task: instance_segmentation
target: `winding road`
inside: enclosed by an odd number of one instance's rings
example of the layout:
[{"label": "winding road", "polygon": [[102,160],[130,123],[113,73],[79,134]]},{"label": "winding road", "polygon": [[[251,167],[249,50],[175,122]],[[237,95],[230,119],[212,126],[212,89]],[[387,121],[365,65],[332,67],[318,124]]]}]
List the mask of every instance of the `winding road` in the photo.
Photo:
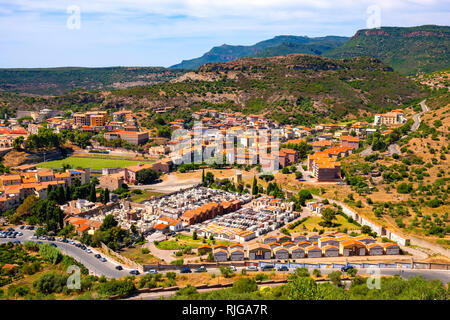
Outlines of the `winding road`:
[{"label": "winding road", "polygon": [[[90,274],[99,276],[103,275],[109,278],[120,278],[128,275],[131,268],[127,268],[122,265],[123,270],[116,270],[115,267],[121,264],[117,262],[110,257],[91,247],[92,253],[88,253],[72,244],[57,241],[53,241],[33,239],[34,231],[28,230],[19,230],[19,227],[14,229],[23,233],[23,236],[18,236],[14,239],[10,238],[0,238],[0,244],[2,244],[19,240],[22,244],[26,241],[31,241],[35,242],[39,241],[45,243],[54,243],[61,252],[72,257],[77,261],[83,264],[88,269]],[[93,256],[98,253],[108,261],[103,262]]]}]

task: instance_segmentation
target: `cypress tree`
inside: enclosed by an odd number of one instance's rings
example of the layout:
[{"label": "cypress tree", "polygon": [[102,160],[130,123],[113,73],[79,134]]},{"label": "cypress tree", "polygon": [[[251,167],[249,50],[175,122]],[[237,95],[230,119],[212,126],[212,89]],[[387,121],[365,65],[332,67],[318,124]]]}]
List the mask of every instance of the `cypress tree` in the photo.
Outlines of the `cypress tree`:
[{"label": "cypress tree", "polygon": [[257,195],[258,193],[258,189],[256,177],[254,175],[252,190],[252,195]]}]

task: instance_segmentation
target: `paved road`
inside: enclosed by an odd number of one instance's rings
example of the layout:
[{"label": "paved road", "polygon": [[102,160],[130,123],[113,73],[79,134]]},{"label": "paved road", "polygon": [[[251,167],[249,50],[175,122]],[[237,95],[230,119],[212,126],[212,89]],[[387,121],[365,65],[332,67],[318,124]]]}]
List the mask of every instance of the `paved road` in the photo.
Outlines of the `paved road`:
[{"label": "paved road", "polygon": [[422,106],[422,112],[419,113],[414,115],[413,117],[414,121],[414,123],[411,128],[412,133],[413,132],[417,131],[417,130],[419,126],[421,121],[420,116],[424,114],[424,113],[429,111],[429,108],[426,106],[425,101],[427,100],[424,100],[420,102],[421,108]]},{"label": "paved road", "polygon": [[[120,271],[115,269],[115,267],[120,264],[111,258],[92,248],[90,248],[93,252],[89,254],[85,251],[71,244],[55,241],[50,241],[34,239],[30,238],[34,235],[34,231],[26,230],[21,230],[18,228],[14,229],[23,233],[23,235],[14,239],[6,238],[0,238],[0,243],[6,243],[18,240],[22,243],[26,241],[40,241],[46,243],[55,243],[60,250],[65,254],[71,256],[81,263],[87,268],[89,269],[90,273],[99,276],[104,275],[109,278],[120,278],[129,274],[130,269],[123,266],[124,270]],[[98,253],[105,257],[108,261],[102,262],[93,256]]]},{"label": "paved road", "polygon": [[[391,276],[398,275],[403,278],[408,279],[415,276],[421,276],[428,280],[440,280],[443,284],[450,283],[450,271],[442,270],[410,269],[412,270],[402,269],[384,268],[380,268],[379,271],[380,271],[379,275],[384,276]],[[176,290],[172,291],[144,293],[131,296],[124,300],[152,300],[157,299],[161,297],[169,297],[175,294]],[[330,273],[339,269],[328,268],[326,269],[322,268],[321,271],[322,275],[326,275]],[[358,269],[358,274],[373,274],[373,272],[369,273],[367,269]],[[215,290],[219,290],[216,288],[213,289],[209,288],[199,289],[198,292],[206,292]],[[278,286],[283,284],[266,284],[262,285],[258,285],[258,289],[262,286]],[[292,269],[285,273],[293,273],[294,271]],[[348,279],[347,281],[343,280],[347,285],[350,283]],[[211,273],[220,274],[217,272],[213,271]],[[241,268],[237,268],[239,273]],[[309,269],[310,273],[313,271]]]},{"label": "paved road", "polygon": [[169,193],[177,191],[181,189],[185,189],[190,188],[202,182],[200,178],[196,178],[185,180],[179,180],[174,176],[169,174],[166,180],[162,182],[154,184],[146,185],[136,185],[138,186],[129,185],[130,189],[134,189],[149,190],[162,193]]},{"label": "paved road", "polygon": [[369,155],[373,152],[372,147],[370,144],[366,149],[363,150],[360,154],[361,157],[364,157]]},{"label": "paved road", "polygon": [[388,146],[388,150],[391,156],[392,155],[395,154],[393,153],[400,155],[401,153],[400,149],[398,145],[399,144],[393,143],[395,144],[392,144]]}]

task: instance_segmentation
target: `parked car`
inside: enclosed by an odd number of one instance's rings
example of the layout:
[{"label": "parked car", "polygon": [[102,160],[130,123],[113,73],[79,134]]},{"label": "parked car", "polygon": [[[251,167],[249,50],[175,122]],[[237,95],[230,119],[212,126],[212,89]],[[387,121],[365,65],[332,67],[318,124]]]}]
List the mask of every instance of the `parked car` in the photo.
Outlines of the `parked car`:
[{"label": "parked car", "polygon": [[92,250],[88,248],[86,250],[87,253],[92,253]]},{"label": "parked car", "polygon": [[55,237],[52,236],[47,238],[49,239],[47,240],[51,241],[55,241]]},{"label": "parked car", "polygon": [[275,268],[271,265],[265,265],[261,267],[261,271],[270,271],[274,269]]},{"label": "parked car", "polygon": [[256,266],[248,266],[244,269],[247,271],[258,271],[258,267]]},{"label": "parked car", "polygon": [[230,270],[234,272],[238,271],[237,270],[235,266],[231,265],[230,267],[229,265]]},{"label": "parked car", "polygon": [[343,272],[347,272],[352,269],[354,269],[354,267],[350,265],[346,265],[342,267],[341,270]]},{"label": "parked car", "polygon": [[180,273],[192,273],[191,269],[187,267],[183,268],[180,270]]},{"label": "parked car", "polygon": [[108,260],[106,258],[102,257],[99,259],[101,262],[105,262]]},{"label": "parked car", "polygon": [[82,245],[81,244],[80,249],[85,250],[88,248],[84,245]]},{"label": "parked car", "polygon": [[151,269],[145,272],[147,274],[155,274],[159,272],[155,269]]},{"label": "parked car", "polygon": [[123,267],[119,265],[118,265],[114,268],[117,270],[123,270]]},{"label": "parked car", "polygon": [[21,228],[20,229],[22,230],[26,227],[23,225],[19,227]]},{"label": "parked car", "polygon": [[95,254],[94,257],[98,259],[102,257],[101,256],[100,254]]},{"label": "parked car", "polygon": [[28,226],[27,229],[30,230],[34,230],[34,226]]},{"label": "parked car", "polygon": [[195,269],[195,272],[199,273],[202,272],[207,272],[207,269],[203,266],[198,267],[200,268]]},{"label": "parked car", "polygon": [[62,240],[63,243],[68,243],[69,241],[65,238],[63,239]]},{"label": "parked car", "polygon": [[58,246],[54,243],[50,243],[51,246],[57,247]]},{"label": "parked car", "polygon": [[16,240],[12,242],[14,243],[12,244],[20,244],[22,243],[18,240]]},{"label": "parked car", "polygon": [[277,269],[277,271],[289,271],[289,268],[287,266],[283,265],[284,266],[279,266]]},{"label": "parked car", "polygon": [[138,270],[134,269],[135,270],[130,270],[130,272],[129,273],[133,275],[139,275],[140,273]]}]

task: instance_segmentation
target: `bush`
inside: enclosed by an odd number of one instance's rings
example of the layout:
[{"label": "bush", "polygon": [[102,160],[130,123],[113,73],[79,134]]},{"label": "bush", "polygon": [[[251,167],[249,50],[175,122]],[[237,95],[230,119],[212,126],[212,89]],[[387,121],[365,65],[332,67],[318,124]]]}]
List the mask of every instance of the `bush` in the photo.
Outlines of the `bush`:
[{"label": "bush", "polygon": [[61,252],[56,248],[47,243],[42,243],[44,244],[40,244],[39,251],[39,255],[45,260],[55,265],[59,263],[62,259],[63,256]]},{"label": "bush", "polygon": [[256,282],[254,279],[246,278],[242,278],[233,283],[232,290],[237,293],[250,293],[256,291],[258,287]]},{"label": "bush", "polygon": [[104,283],[99,286],[98,291],[100,294],[109,296],[116,295],[127,295],[131,293],[136,289],[134,284],[132,280],[131,279],[121,280],[112,279]]},{"label": "bush", "polygon": [[141,250],[141,253],[144,254],[148,254],[150,252],[148,248],[143,247]]},{"label": "bush", "polygon": [[44,274],[38,279],[33,282],[33,287],[39,292],[45,294],[60,293],[66,285],[68,276],[59,274],[55,272],[50,272]]},{"label": "bush", "polygon": [[314,269],[313,271],[313,275],[317,277],[321,277],[321,271],[318,269]]}]

